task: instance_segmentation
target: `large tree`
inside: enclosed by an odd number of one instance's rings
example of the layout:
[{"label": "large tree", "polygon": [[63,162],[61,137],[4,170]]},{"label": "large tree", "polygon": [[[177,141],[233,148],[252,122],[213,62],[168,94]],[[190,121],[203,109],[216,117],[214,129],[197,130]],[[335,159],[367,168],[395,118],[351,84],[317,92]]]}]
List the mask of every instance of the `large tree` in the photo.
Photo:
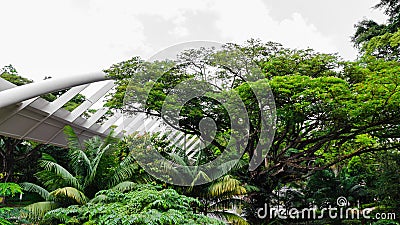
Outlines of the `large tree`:
[{"label": "large tree", "polygon": [[[316,53],[311,50],[295,50],[287,49],[273,43],[264,44],[253,40],[243,46],[228,44],[224,50],[209,54],[206,49],[196,51],[192,50],[183,53],[180,60],[185,63],[175,64],[168,62],[145,63],[137,58],[115,65],[106,71],[111,77],[116,78],[121,86],[109,100],[109,105],[119,108],[122,106],[125,88],[134,89],[137,96],[130,99],[139,103],[124,109],[127,113],[143,112],[153,116],[161,116],[165,99],[177,84],[193,77],[212,77],[202,69],[206,63],[214,65],[224,51],[234,51],[239,50],[246,53],[261,68],[264,77],[251,82],[243,78],[251,74],[241,73],[239,65],[221,65],[218,75],[223,76],[234,92],[239,94],[250,116],[250,136],[246,151],[251,158],[258,137],[257,129],[261,127],[257,100],[252,92],[262,80],[267,80],[274,95],[277,114],[276,134],[264,168],[259,170],[259,174],[269,174],[273,176],[297,178],[299,174],[305,174],[309,171],[318,169],[363,152],[389,149],[397,147],[396,139],[399,120],[396,116],[399,110],[398,72],[400,68],[399,63],[370,59],[352,63],[342,62],[334,55]],[[210,98],[196,98],[181,107],[179,122],[175,127],[187,133],[201,134],[198,123],[204,115],[213,118],[217,124],[217,138],[211,144],[223,152],[226,143],[223,138],[229,131],[230,119],[225,109]],[[379,144],[354,147],[360,135],[366,135],[372,139],[377,140]],[[157,81],[152,80],[148,77],[159,72],[160,65],[171,68]],[[145,81],[149,79],[146,84],[151,84],[153,90],[144,90],[140,83]],[[213,96],[222,95],[229,91],[221,89],[213,90]],[[191,74],[187,71],[188,65],[194,65],[198,70]],[[337,155],[328,160],[324,156],[325,151]],[[140,100],[143,96],[149,94],[145,102]],[[135,82],[128,83],[130,77]]]},{"label": "large tree", "polygon": [[[178,62],[165,61],[152,63],[144,62],[137,58],[114,65],[107,71],[108,75],[116,79],[120,86],[109,100],[108,105],[121,108],[127,113],[141,112],[153,116],[160,117],[171,101],[167,96],[174,92],[178,84],[194,77],[211,80],[215,78],[206,70],[207,66],[217,67],[217,76],[223,80],[216,84],[229,86],[229,90],[224,88],[202,87],[209,90],[209,97],[197,97],[180,107],[176,122],[173,118],[163,117],[170,120],[175,128],[185,133],[199,135],[203,134],[199,122],[204,117],[212,118],[216,124],[216,136],[204,153],[212,159],[225,150],[228,138],[231,133],[229,112],[233,109],[226,108],[210,97],[217,98],[223,96],[228,99],[232,92],[237,93],[246,107],[250,123],[248,141],[245,145],[238,140],[239,149],[246,149],[244,159],[249,162],[255,152],[256,147],[260,140],[261,121],[266,118],[261,117],[259,103],[254,91],[260,89],[268,90],[266,80],[274,96],[277,117],[275,134],[271,147],[263,165],[253,172],[248,173],[237,171],[242,180],[260,188],[260,192],[250,195],[254,207],[262,206],[277,185],[300,179],[316,171],[323,170],[355,156],[370,152],[391,150],[399,148],[400,96],[399,86],[400,63],[367,57],[355,62],[343,62],[335,55],[317,53],[312,50],[299,50],[287,49],[275,43],[263,43],[252,40],[245,45],[228,44],[222,51],[206,49],[190,50],[181,54]],[[253,80],[249,79],[252,75],[241,68],[244,64],[236,63],[228,64],[221,60],[225,57],[236,57],[238,50],[248,56],[262,72],[263,76]],[[127,94],[131,104],[124,108],[122,103],[126,87],[136,95]],[[159,80],[153,79],[162,74]],[[148,96],[144,102],[142,96]],[[193,87],[186,90],[191,92]],[[181,97],[185,94],[182,90]],[[133,81],[129,83],[131,76]]]}]

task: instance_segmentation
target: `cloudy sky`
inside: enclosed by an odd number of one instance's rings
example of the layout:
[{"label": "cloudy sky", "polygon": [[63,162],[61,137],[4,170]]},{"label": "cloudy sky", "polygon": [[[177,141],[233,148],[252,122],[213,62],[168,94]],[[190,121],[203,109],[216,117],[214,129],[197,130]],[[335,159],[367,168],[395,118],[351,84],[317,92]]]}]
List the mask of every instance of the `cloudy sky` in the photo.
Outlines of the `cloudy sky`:
[{"label": "cloudy sky", "polygon": [[103,70],[116,63],[138,55],[146,59],[162,49],[178,43],[194,40],[206,40],[220,42],[234,42],[241,43],[250,38],[258,38],[264,41],[273,41],[282,43],[285,47],[300,48],[311,47],[318,51],[329,53],[338,52],[344,59],[354,59],[357,55],[350,42],[350,37],[354,31],[353,25],[364,18],[370,18],[383,23],[385,19],[381,11],[371,9],[379,0],[243,0],[141,0],[58,0],[20,0],[18,1],[0,1],[0,8],[0,68],[11,63],[18,70],[19,74],[35,80],[40,80],[47,76],[59,77]]}]

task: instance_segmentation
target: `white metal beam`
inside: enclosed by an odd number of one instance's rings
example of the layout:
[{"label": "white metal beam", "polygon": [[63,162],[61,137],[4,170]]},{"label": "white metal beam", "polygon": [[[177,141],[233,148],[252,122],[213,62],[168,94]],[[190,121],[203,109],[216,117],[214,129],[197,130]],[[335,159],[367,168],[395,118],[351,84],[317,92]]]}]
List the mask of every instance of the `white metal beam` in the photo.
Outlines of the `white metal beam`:
[{"label": "white metal beam", "polygon": [[68,88],[98,81],[107,80],[105,73],[100,72],[81,75],[58,78],[54,78],[32,83],[4,90],[0,92],[0,97],[1,101],[0,104],[0,108],[8,106],[14,104],[45,94],[64,89]]}]

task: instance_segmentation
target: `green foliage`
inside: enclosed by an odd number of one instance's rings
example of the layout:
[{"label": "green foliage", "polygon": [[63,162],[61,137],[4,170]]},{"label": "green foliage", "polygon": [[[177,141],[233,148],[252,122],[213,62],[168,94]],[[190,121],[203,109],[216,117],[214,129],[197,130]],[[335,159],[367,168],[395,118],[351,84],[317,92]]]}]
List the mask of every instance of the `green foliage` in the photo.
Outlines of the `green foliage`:
[{"label": "green foliage", "polygon": [[91,196],[92,198],[97,191],[117,185],[115,189],[125,190],[129,190],[131,187],[129,182],[120,183],[131,179],[138,165],[133,163],[131,156],[127,157],[119,163],[115,154],[116,139],[112,137],[112,133],[103,140],[98,137],[94,137],[85,141],[82,145],[79,141],[77,136],[71,127],[67,126],[64,131],[68,138],[68,145],[69,149],[68,158],[70,160],[68,169],[62,166],[51,156],[47,154],[43,154],[39,164],[43,170],[35,174],[45,187],[45,189],[35,184],[25,182],[20,185],[27,191],[38,193],[46,202],[32,204],[26,208],[30,211],[29,217],[35,220],[39,219],[43,216],[45,212],[55,207],[66,206],[76,204],[86,204]]},{"label": "green foliage", "polygon": [[331,170],[326,170],[322,171],[318,171],[307,181],[307,185],[305,189],[305,197],[308,203],[314,203],[319,206],[326,206],[330,204],[334,204],[338,198],[342,196],[346,197],[349,202],[354,203],[358,200],[362,200],[367,193],[367,187],[359,180],[354,176],[349,176],[342,171],[337,175]]},{"label": "green foliage", "polygon": [[226,175],[207,185],[206,191],[200,199],[207,204],[203,209],[206,213],[229,223],[241,225],[246,225],[250,224],[239,214],[241,213],[230,211],[231,212],[226,211],[235,209],[240,211],[245,201],[241,200],[240,197],[247,195],[247,191],[240,181],[229,175]]},{"label": "green foliage", "polygon": [[110,77],[116,80],[117,86],[115,90],[108,95],[109,99],[105,105],[111,108],[122,108],[124,100],[123,101],[127,87],[130,81],[129,79],[133,76],[140,67],[143,61],[140,57],[133,57],[133,58],[123,63],[113,65],[108,69],[104,71]]},{"label": "green foliage", "polygon": [[[171,147],[168,142],[157,141],[149,135],[127,137],[116,145],[111,139],[93,138],[81,144],[71,128],[67,127],[65,131],[69,138],[68,165],[63,165],[49,155],[44,154],[39,164],[43,170],[35,174],[46,188],[29,183],[20,184],[24,190],[38,193],[46,200],[27,207],[37,220],[44,216],[49,223],[80,224],[207,224],[220,222],[192,212],[197,211],[230,222],[240,224],[249,223],[239,216],[225,211],[244,202],[235,197],[247,195],[245,199],[252,203],[245,211],[251,223],[258,220],[250,220],[259,205],[276,200],[273,191],[286,184],[292,188],[281,201],[287,206],[304,206],[312,202],[322,205],[335,201],[338,196],[345,196],[352,202],[359,200],[363,203],[395,210],[399,208],[399,177],[400,117],[400,73],[399,52],[400,42],[399,3],[395,0],[382,0],[376,7],[385,9],[385,13],[390,16],[388,24],[379,24],[370,20],[365,20],[358,24],[353,40],[363,55],[357,62],[343,62],[335,55],[317,53],[310,49],[302,50],[287,49],[276,43],[263,43],[252,39],[244,45],[228,44],[220,51],[209,49],[194,49],[180,53],[178,62],[167,61],[145,62],[138,57],[115,65],[105,71],[118,85],[105,105],[117,109],[122,109],[129,113],[142,112],[159,117],[168,95],[179,84],[193,78],[198,80],[200,84],[197,88],[209,91],[207,96],[194,98],[181,108],[167,104],[167,110],[180,110],[177,129],[192,135],[201,135],[199,122],[204,116],[211,117],[217,124],[216,141],[199,154],[196,162],[189,160],[182,149]],[[245,105],[251,124],[249,145],[237,147],[247,149],[243,160],[247,165],[258,142],[261,116],[253,90],[266,91],[269,87],[273,91],[277,113],[276,135],[264,164],[253,172],[247,174],[247,167],[243,166],[207,185],[177,189],[196,199],[183,196],[170,189],[162,190],[150,185],[144,186],[129,181],[148,182],[152,180],[136,162],[130,151],[136,151],[136,156],[145,151],[148,143],[154,145],[163,156],[180,165],[200,165],[221,154],[228,143],[227,137],[235,132],[230,129],[230,122],[238,118],[229,118],[228,112],[236,108],[225,108],[212,98],[229,99],[238,94]],[[243,64],[236,60],[228,64],[223,58],[237,59],[239,50],[253,60],[262,72],[258,77],[242,71]],[[12,66],[3,68],[0,76],[19,85],[32,82],[19,76]],[[137,103],[134,108],[122,108],[127,87],[134,90],[131,100]],[[193,170],[191,174],[194,180],[209,180],[204,171]],[[222,78],[223,83],[209,89],[203,81]],[[72,110],[85,100],[84,96],[79,96],[67,109]],[[148,162],[161,171],[165,166],[148,158]],[[0,144],[1,149],[13,142],[1,137]],[[214,68],[218,72],[213,78],[204,70]],[[219,167],[221,172],[227,172],[230,161]],[[15,141],[15,146],[23,152],[33,146],[25,148]],[[47,97],[52,101],[59,96],[59,92]],[[388,221],[379,221],[375,224],[392,224]],[[357,221],[343,221],[351,225]],[[155,82],[154,78],[160,75],[161,79]]]},{"label": "green foliage", "polygon": [[[71,112],[75,109],[86,100],[86,97],[85,96],[81,94],[77,94],[69,101],[62,106],[64,109]],[[66,90],[62,90],[51,93],[50,93],[40,96],[44,99],[50,102],[52,102],[68,91],[68,89],[64,89]],[[89,111],[88,111],[83,114],[83,116],[84,116],[88,115]]]},{"label": "green foliage", "polygon": [[262,61],[260,63],[262,68],[266,75],[270,79],[276,76],[296,75],[314,77],[331,76],[335,76],[333,69],[338,67],[338,57],[334,55],[318,53],[311,49],[302,50],[282,49],[273,54],[273,56],[268,58],[268,60]]},{"label": "green foliage", "polygon": [[26,215],[23,217],[32,221],[40,221],[46,213],[52,210],[59,208],[61,206],[56,202],[51,201],[48,201],[44,202],[37,202],[29,205],[25,207],[26,212],[27,211]]},{"label": "green foliage", "polygon": [[82,192],[75,188],[71,187],[62,187],[64,188],[59,188],[55,190],[48,194],[52,197],[51,198],[59,202],[63,202],[64,203],[69,200],[73,200],[74,201],[73,203],[81,204],[85,204],[88,200],[88,198]]},{"label": "green foliage", "polygon": [[12,197],[16,195],[17,194],[21,194],[23,193],[22,189],[18,184],[14,183],[0,183],[0,196],[10,196]]},{"label": "green foliage", "polygon": [[[44,170],[37,173],[38,178],[42,181],[45,186],[51,190],[54,190],[61,187],[67,187],[69,186],[88,193],[96,192],[105,186],[108,183],[96,182],[105,177],[103,173],[108,173],[109,167],[118,163],[115,161],[109,161],[115,150],[114,148],[117,141],[113,138],[111,133],[104,141],[98,137],[94,137],[85,141],[82,146],[75,133],[70,126],[66,126],[65,131],[68,138],[68,144],[69,150],[68,157],[70,161],[68,169],[58,164],[50,155],[44,154],[39,164]],[[106,154],[109,158],[105,158]]]},{"label": "green foliage", "polygon": [[212,183],[208,188],[208,192],[207,195],[212,198],[217,198],[222,199],[227,198],[231,198],[235,196],[240,196],[246,194],[246,189],[242,186],[240,181],[228,175],[226,175],[217,181]]},{"label": "green foliage", "polygon": [[387,60],[394,60],[399,61],[400,53],[400,30],[399,30],[393,33],[388,32],[381,35],[372,37],[367,43],[365,43],[361,50],[365,52],[365,54],[374,56],[379,58],[383,58]]},{"label": "green foliage", "polygon": [[388,32],[386,25],[376,23],[375,21],[371,20],[364,20],[355,25],[356,29],[356,31],[353,37],[352,36],[352,40],[354,44],[358,49],[362,49],[364,45],[374,37],[382,35]]},{"label": "green foliage", "polygon": [[[188,196],[195,197],[204,204],[198,209],[205,214],[215,217],[227,222],[235,224],[248,224],[247,221],[236,212],[227,210],[240,209],[245,202],[239,198],[247,195],[247,190],[241,181],[230,175],[225,175],[209,183],[198,186],[191,186],[187,188],[181,188],[183,193]],[[174,162],[181,165],[190,165],[186,158],[184,158],[176,154],[169,154],[169,158]],[[192,170],[191,175],[194,179],[192,180],[203,179],[209,179],[204,172],[196,170]],[[225,167],[229,166],[229,162],[221,165],[220,164],[219,171],[228,171]],[[201,157],[196,158],[196,164],[202,163]]]},{"label": "green foliage", "polygon": [[28,192],[34,192],[38,194],[44,199],[50,199],[50,194],[47,190],[43,188],[38,185],[31,183],[24,182],[19,185],[23,188],[22,189]]},{"label": "green foliage", "polygon": [[[79,94],[75,96],[62,107],[65,109],[71,112],[75,109],[86,100],[86,97],[84,95],[80,94]],[[54,96],[57,98],[62,95],[58,94],[60,95]]]},{"label": "green foliage", "polygon": [[352,39],[353,43],[360,49],[362,54],[372,55],[376,57],[383,58],[389,60],[399,60],[398,34],[397,34],[400,27],[400,6],[399,1],[395,0],[382,0],[374,7],[377,9],[384,9],[384,13],[389,16],[389,18],[386,24],[379,24],[371,20],[364,19],[364,20],[355,25],[356,31]]},{"label": "green foliage", "polygon": [[399,201],[400,197],[400,175],[399,171],[400,165],[400,153],[397,149],[397,151],[391,151],[384,154],[379,154],[376,161],[379,161],[378,172],[375,178],[376,182],[373,190],[376,196],[380,199],[382,203],[386,205],[386,206],[395,210],[399,213],[400,203]]},{"label": "green foliage", "polygon": [[7,65],[9,66],[5,66],[1,69],[0,70],[0,77],[18,86],[19,86],[34,82],[32,80],[25,78],[19,75],[18,74],[17,70],[11,65]]},{"label": "green foliage", "polygon": [[389,220],[381,220],[377,221],[371,224],[374,225],[398,225],[399,223],[395,221]]},{"label": "green foliage", "polygon": [[26,213],[24,209],[19,208],[15,208],[3,207],[1,208],[0,209],[0,225],[4,225],[23,224],[28,224],[31,222],[27,220],[20,217],[24,213]]},{"label": "green foliage", "polygon": [[0,179],[4,182],[10,182],[18,180],[16,176],[19,172],[19,175],[25,175],[30,172],[32,172],[32,167],[36,166],[33,164],[29,164],[29,161],[38,157],[38,152],[42,149],[43,145],[34,142],[21,140],[3,136],[0,135],[0,156],[2,163],[2,169],[0,173]]},{"label": "green foliage", "polygon": [[[128,113],[143,112],[152,116],[160,116],[163,105],[169,110],[178,110],[167,101],[169,93],[173,92],[176,85],[190,79],[197,79],[202,90],[210,90],[201,83],[218,78],[223,80],[218,88],[213,86],[206,97],[193,99],[179,109],[179,118],[168,118],[178,124],[175,128],[189,134],[201,135],[198,123],[205,116],[212,118],[217,124],[216,137],[210,147],[201,152],[202,158],[206,162],[224,152],[228,137],[235,132],[230,129],[230,122],[237,118],[229,118],[228,113],[231,109],[227,110],[211,99],[229,99],[235,94],[239,95],[246,108],[251,124],[248,146],[239,146],[238,149],[246,148],[245,158],[251,158],[259,139],[261,118],[254,90],[266,91],[269,86],[274,95],[277,119],[275,137],[264,164],[252,173],[247,173],[245,168],[232,172],[242,182],[256,188],[250,196],[253,205],[248,208],[249,218],[257,208],[274,199],[273,191],[278,185],[300,180],[316,171],[320,177],[312,177],[307,190],[309,199],[325,199],[332,200],[341,194],[369,202],[376,196],[364,190],[374,186],[372,176],[377,172],[374,166],[362,167],[364,160],[372,163],[374,157],[368,157],[380,151],[387,152],[400,148],[399,114],[400,110],[400,63],[389,60],[396,52],[384,52],[380,60],[373,56],[375,50],[354,62],[343,62],[335,55],[323,54],[308,50],[298,50],[286,49],[275,43],[263,43],[252,40],[243,45],[227,44],[223,50],[197,49],[182,52],[177,62],[166,61],[153,63],[143,63],[137,58],[113,66],[106,72],[125,86],[110,96],[109,103],[117,108],[122,107],[113,103],[120,102],[127,92],[120,92],[128,87],[135,92],[131,99],[133,107],[123,108]],[[359,42],[364,47],[369,40],[370,49],[378,49],[385,46],[385,42],[398,49],[397,29],[383,38],[378,36],[386,34],[386,27],[369,21],[363,28],[366,33],[360,32],[364,39]],[[261,76],[253,76],[240,70],[244,66],[240,62],[230,63],[222,59],[239,57],[238,51],[243,52],[253,60],[262,72]],[[194,179],[208,179],[199,171],[193,171]],[[176,164],[186,164],[186,160],[169,155]],[[213,68],[219,72],[214,75],[204,72],[208,68]],[[157,82],[153,81],[159,74],[163,75]],[[196,191],[206,193],[200,186]],[[291,185],[301,188],[300,184],[291,183]],[[188,190],[185,194],[197,196]],[[129,85],[129,76],[134,81]],[[143,102],[143,96],[150,96]],[[321,183],[328,183],[320,188]],[[301,204],[308,202],[303,199]]]},{"label": "green foliage", "polygon": [[76,224],[121,224],[201,224],[223,224],[222,222],[205,216],[193,213],[193,209],[201,203],[195,199],[180,195],[176,191],[171,189],[167,189],[159,191],[157,187],[149,185],[137,185],[135,189],[127,193],[123,193],[116,190],[108,190],[99,192],[96,196],[103,196],[103,200],[93,203],[89,203],[82,206],[71,206],[67,208],[60,208],[49,212],[45,215],[44,219],[49,222],[55,223]]},{"label": "green foliage", "polygon": [[393,23],[400,14],[400,5],[399,1],[393,0],[382,0],[374,7],[384,9],[385,14],[389,16],[390,17],[389,21]]},{"label": "green foliage", "polygon": [[[3,163],[2,171],[0,172],[5,176],[0,179],[5,182],[20,180],[32,180],[33,175],[36,165],[36,161],[40,156],[39,152],[48,149],[52,149],[56,148],[53,146],[36,143],[32,141],[21,140],[8,137],[0,136],[0,156]],[[4,79],[18,86],[24,85],[34,82],[31,80],[20,76],[15,68],[11,65],[0,68],[0,78]],[[77,95],[70,101],[64,105],[65,109],[71,111],[81,104],[86,98],[82,95]],[[68,90],[59,91],[40,96],[49,101],[52,101],[56,99]]]}]

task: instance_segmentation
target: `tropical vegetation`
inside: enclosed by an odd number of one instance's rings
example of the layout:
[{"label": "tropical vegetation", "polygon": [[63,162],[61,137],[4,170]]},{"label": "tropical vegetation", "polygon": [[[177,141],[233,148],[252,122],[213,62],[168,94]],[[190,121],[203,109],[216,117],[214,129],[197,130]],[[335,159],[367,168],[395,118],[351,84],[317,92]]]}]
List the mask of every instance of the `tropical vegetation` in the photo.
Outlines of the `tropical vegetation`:
[{"label": "tropical vegetation", "polygon": [[[166,119],[169,126],[183,133],[203,138],[204,147],[190,155],[183,146],[172,143],[164,133],[136,133],[116,139],[112,131],[106,138],[94,137],[81,142],[71,126],[63,128],[69,147],[62,148],[32,141],[0,136],[0,154],[2,165],[0,173],[0,224],[251,224],[399,224],[400,218],[400,6],[397,0],[382,0],[374,7],[383,9],[389,20],[383,25],[367,19],[357,24],[352,40],[359,53],[358,60],[344,60],[337,54],[320,53],[310,49],[291,49],[276,43],[251,39],[242,44],[227,43],[220,49],[190,49],[180,52],[175,61],[167,60],[147,62],[137,56],[111,66],[104,71],[118,85],[107,97],[105,104],[112,112],[118,110],[128,114],[142,113],[152,117]],[[320,218],[282,218],[275,216],[260,218],[260,209],[280,209],[289,216],[289,209],[315,207],[319,213],[345,197],[345,206],[371,211],[370,218],[329,218],[326,214]],[[1,68],[0,77],[18,86],[33,82],[21,76],[12,65]],[[227,158],[216,166],[217,176],[213,178],[204,165],[222,156]],[[71,111],[86,99],[84,95],[78,95],[63,107]],[[176,105],[174,94],[183,96],[188,91],[196,96],[182,105]],[[173,164],[145,156],[152,148]],[[41,96],[50,102],[63,94],[65,90]],[[185,185],[173,185],[174,181],[182,184],[185,179],[193,182]],[[214,123],[203,122],[205,117],[213,119]],[[244,122],[242,108],[249,122]],[[234,159],[238,152],[243,153],[239,159]],[[165,116],[165,110],[176,116]],[[211,126],[216,132],[207,132]],[[156,171],[161,177],[152,177]],[[198,86],[190,84],[196,79]],[[183,171],[187,176],[178,176]],[[391,216],[382,219],[382,214]]]}]

